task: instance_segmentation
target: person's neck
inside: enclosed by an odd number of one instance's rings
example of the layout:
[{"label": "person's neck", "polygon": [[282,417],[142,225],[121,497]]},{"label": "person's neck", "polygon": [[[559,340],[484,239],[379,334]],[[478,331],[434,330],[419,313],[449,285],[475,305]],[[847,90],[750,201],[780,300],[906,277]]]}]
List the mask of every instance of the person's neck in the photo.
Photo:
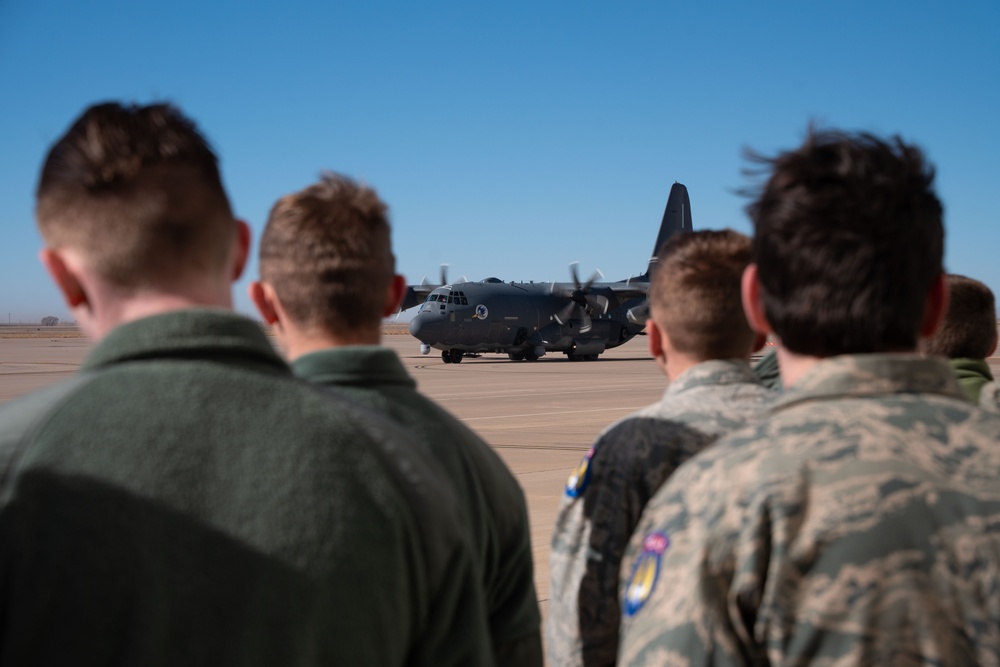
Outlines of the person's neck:
[{"label": "person's neck", "polygon": [[274,328],[275,336],[287,359],[292,361],[306,354],[332,348],[336,348],[365,345],[376,346],[381,343],[381,333],[379,329],[372,332],[357,332],[347,335],[339,335],[325,331],[311,330],[307,331],[294,327],[285,325]]},{"label": "person's neck", "polygon": [[199,290],[175,291],[144,290],[123,295],[109,292],[99,296],[93,308],[77,315],[77,320],[88,335],[95,340],[99,340],[119,326],[148,317],[185,309],[202,308],[232,309],[231,293],[228,286],[223,289],[204,288]]},{"label": "person's neck", "polygon": [[671,382],[675,381],[678,377],[691,368],[703,362],[704,360],[694,357],[680,354],[674,351],[667,354],[667,358],[665,372],[668,378]]},{"label": "person's neck", "polygon": [[800,378],[814,366],[822,360],[822,358],[813,356],[800,354],[792,352],[785,348],[778,342],[776,350],[779,368],[779,372],[781,379],[783,388],[791,388]]}]

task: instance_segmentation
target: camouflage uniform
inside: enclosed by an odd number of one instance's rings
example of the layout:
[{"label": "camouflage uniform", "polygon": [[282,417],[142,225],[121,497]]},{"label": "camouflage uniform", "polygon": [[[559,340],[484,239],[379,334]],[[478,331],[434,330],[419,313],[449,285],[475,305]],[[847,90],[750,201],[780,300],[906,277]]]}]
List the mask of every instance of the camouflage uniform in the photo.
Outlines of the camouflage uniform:
[{"label": "camouflage uniform", "polygon": [[617,599],[619,562],[645,504],[679,464],[724,433],[744,426],[748,420],[761,413],[773,394],[755,380],[747,362],[735,360],[714,360],[703,362],[681,374],[665,392],[661,400],[612,425],[601,434],[569,482],[557,517],[550,555],[551,588],[546,627],[546,651],[551,665],[613,665],[617,652],[620,612]]},{"label": "camouflage uniform", "polygon": [[1000,418],[968,404],[944,360],[887,354],[836,357],[819,363],[777,400],[766,421],[726,437],[679,469],[649,504],[623,560],[623,616],[620,661],[623,665],[711,664],[932,665],[1000,664]]},{"label": "camouflage uniform", "polygon": [[766,353],[751,367],[755,376],[765,387],[778,391],[782,389],[779,364],[775,347],[768,347]]}]

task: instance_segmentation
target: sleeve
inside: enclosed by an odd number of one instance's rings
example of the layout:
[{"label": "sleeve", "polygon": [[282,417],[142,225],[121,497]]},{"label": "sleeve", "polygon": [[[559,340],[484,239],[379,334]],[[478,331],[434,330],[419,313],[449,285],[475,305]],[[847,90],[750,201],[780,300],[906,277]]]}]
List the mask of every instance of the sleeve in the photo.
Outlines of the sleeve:
[{"label": "sleeve", "polygon": [[493,640],[493,649],[498,667],[543,667],[544,663],[537,592],[534,585],[534,566],[527,506],[519,486],[515,484],[517,497],[510,499],[508,508],[498,508],[495,512],[505,512],[512,520],[507,522],[501,539],[503,546],[500,556],[497,578],[489,587],[491,598],[489,602],[490,616],[490,633]]},{"label": "sleeve", "polygon": [[634,416],[617,424],[601,436],[570,480],[557,523],[550,560],[552,582],[546,640],[553,643],[548,655],[552,664],[614,665],[617,655],[620,612],[618,597],[620,563],[630,537],[648,500],[683,460],[702,447],[709,437],[673,421]]},{"label": "sleeve", "polygon": [[649,503],[622,561],[620,596],[622,607],[619,665],[642,666],[682,664],[692,667],[767,664],[765,650],[754,642],[753,630],[766,578],[769,555],[769,523],[759,504],[727,500],[726,477],[717,461],[705,463],[699,458],[682,467]]},{"label": "sleeve", "polygon": [[590,464],[596,448],[592,447],[583,458],[568,480],[561,502],[554,527],[549,560],[550,582],[548,611],[545,624],[545,650],[549,664],[573,667],[581,665],[581,642],[577,612],[577,602],[580,582],[585,564],[586,548],[589,542],[590,523],[583,513],[583,495],[590,483]]}]

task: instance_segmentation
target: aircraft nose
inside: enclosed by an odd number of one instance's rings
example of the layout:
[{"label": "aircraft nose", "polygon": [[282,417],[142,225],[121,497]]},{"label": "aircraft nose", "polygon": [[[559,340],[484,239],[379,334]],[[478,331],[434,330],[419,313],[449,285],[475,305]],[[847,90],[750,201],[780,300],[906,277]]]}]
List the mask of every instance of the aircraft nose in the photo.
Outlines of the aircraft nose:
[{"label": "aircraft nose", "polygon": [[434,330],[438,329],[437,323],[430,321],[427,317],[422,314],[417,314],[409,323],[409,333],[423,342],[434,342],[428,339],[433,336]]}]

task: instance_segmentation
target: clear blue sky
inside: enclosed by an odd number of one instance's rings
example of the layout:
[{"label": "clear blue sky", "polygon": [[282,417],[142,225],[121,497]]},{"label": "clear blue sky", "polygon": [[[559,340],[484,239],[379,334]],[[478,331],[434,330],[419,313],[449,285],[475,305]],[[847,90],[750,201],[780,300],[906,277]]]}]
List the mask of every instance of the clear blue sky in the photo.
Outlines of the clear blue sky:
[{"label": "clear blue sky", "polygon": [[[1000,295],[1000,4],[995,0],[964,2],[588,2],[305,2],[0,0],[0,248],[0,317],[16,322],[69,314],[36,261],[41,242],[34,227],[32,195],[43,153],[85,106],[100,100],[173,101],[197,121],[216,146],[234,207],[259,233],[273,199],[311,183],[322,168],[345,172],[376,187],[392,209],[398,266],[414,283],[450,262],[452,277],[565,280],[569,261],[580,260],[583,274],[599,267],[610,280],[642,271],[650,253],[669,187],[676,179],[689,187],[695,227],[749,229],[736,189],[744,185],[742,147],[769,152],[797,145],[810,119],[836,127],[899,134],[922,145],[938,168],[938,190],[947,208],[947,269],[982,279]],[[244,279],[236,287],[238,309],[250,313]]]}]

